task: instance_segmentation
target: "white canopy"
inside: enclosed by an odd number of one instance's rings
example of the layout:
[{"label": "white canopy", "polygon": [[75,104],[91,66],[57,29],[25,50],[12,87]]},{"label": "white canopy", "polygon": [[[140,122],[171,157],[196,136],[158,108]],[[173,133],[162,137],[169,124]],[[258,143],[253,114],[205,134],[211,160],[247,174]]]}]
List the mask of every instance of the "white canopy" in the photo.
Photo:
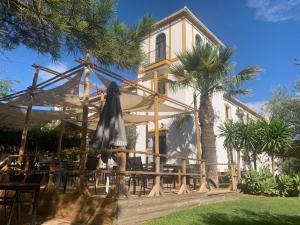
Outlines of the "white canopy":
[{"label": "white canopy", "polygon": [[[1,127],[5,127],[15,129],[21,129],[24,127],[24,123],[27,109],[19,107],[11,106],[4,104],[0,104],[0,113]],[[47,123],[53,120],[59,120],[63,119],[68,118],[68,114],[65,113],[61,111],[45,110],[32,110],[30,118],[29,126],[30,128],[34,128],[41,127]]]},{"label": "white canopy", "polygon": [[[82,106],[79,95],[79,85],[83,71],[84,70],[80,70],[77,74],[68,81],[61,85],[52,89],[48,90],[40,90],[36,93],[34,94],[33,105],[38,106],[55,106],[78,107],[82,107]],[[18,105],[27,106],[30,98],[30,97],[29,93],[25,95],[20,97],[14,100],[9,103],[11,105]]]}]

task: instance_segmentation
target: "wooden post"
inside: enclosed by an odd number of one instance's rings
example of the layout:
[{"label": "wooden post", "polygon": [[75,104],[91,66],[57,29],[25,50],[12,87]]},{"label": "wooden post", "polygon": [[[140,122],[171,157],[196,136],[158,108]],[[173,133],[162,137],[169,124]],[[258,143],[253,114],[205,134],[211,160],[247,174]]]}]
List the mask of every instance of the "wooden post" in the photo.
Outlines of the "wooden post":
[{"label": "wooden post", "polygon": [[147,121],[146,124],[146,129],[145,127],[146,131],[146,157],[145,162],[146,160],[146,168],[148,168],[149,158],[149,145],[148,141],[149,137],[148,130],[148,112],[146,112]]},{"label": "wooden post", "polygon": [[89,195],[90,195],[89,191],[84,186],[86,160],[87,140],[88,121],[89,101],[89,97],[90,77],[90,71],[89,67],[90,59],[90,51],[88,50],[87,49],[85,62],[86,62],[84,69],[84,87],[83,106],[82,125],[81,132],[81,136],[80,157],[80,174],[78,186],[78,192],[83,193],[83,192]]},{"label": "wooden post", "polygon": [[[56,159],[60,159],[61,153],[62,142],[64,131],[64,123],[65,123],[62,119],[61,121],[59,135],[59,137],[57,149],[56,153],[53,153],[52,156],[50,168],[50,173],[48,183],[45,188],[44,191],[47,192],[52,193],[50,192],[55,192],[56,188],[55,187],[54,179],[56,167]],[[65,108],[62,110],[65,111]]]},{"label": "wooden post", "polygon": [[[28,131],[30,118],[33,104],[33,100],[34,94],[32,93],[30,93],[30,98],[28,104],[24,125],[22,133],[21,142],[19,150],[19,153],[18,164],[21,165],[23,161],[25,150],[27,138]],[[32,83],[31,90],[34,91],[36,87],[38,78],[39,71],[39,67],[36,65],[32,65],[35,67],[35,71]]]},{"label": "wooden post", "polygon": [[186,184],[186,159],[182,159],[182,174],[183,172],[181,179],[182,179],[181,182],[181,186],[179,191],[178,194],[186,194],[190,193],[190,192]]},{"label": "wooden post", "polygon": [[196,137],[197,153],[197,159],[199,163],[200,183],[200,187],[199,192],[206,192],[207,190],[206,186],[205,169],[205,161],[202,160],[202,153],[201,136],[201,132],[199,122],[199,113],[197,105],[197,97],[195,91],[193,96],[194,100],[194,121],[196,133]]},{"label": "wooden post", "polygon": [[131,197],[128,189],[126,185],[125,184],[125,176],[124,172],[126,171],[126,152],[122,151],[121,151],[117,153],[117,164],[118,162],[117,170],[118,174],[117,175],[116,192],[115,196],[118,198],[123,195],[124,195],[128,198],[130,198]]},{"label": "wooden post", "polygon": [[[156,70],[154,73],[154,89],[155,93],[154,100],[154,125],[155,145],[155,171],[156,173],[160,173],[160,165],[159,146],[159,133],[158,114],[159,107],[158,88],[158,75]],[[156,175],[155,180],[155,184],[148,196],[150,197],[154,196],[158,196],[163,195],[163,190],[160,184],[160,175]]]}]

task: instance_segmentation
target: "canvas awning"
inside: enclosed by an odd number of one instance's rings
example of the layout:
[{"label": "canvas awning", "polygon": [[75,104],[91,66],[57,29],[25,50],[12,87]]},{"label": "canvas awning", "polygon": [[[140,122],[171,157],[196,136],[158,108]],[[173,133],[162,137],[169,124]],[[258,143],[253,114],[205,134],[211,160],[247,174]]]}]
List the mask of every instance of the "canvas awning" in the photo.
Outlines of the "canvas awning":
[{"label": "canvas awning", "polygon": [[[82,106],[79,95],[79,86],[83,70],[80,70],[76,75],[69,80],[63,84],[59,86],[49,90],[39,90],[35,91],[33,103],[34,106],[54,106],[77,107],[82,107]],[[29,93],[25,95],[17,98],[9,103],[11,105],[27,106],[29,101],[30,97]]]},{"label": "canvas awning", "polygon": [[[121,93],[120,97],[121,107],[124,113],[125,112],[154,112],[154,101],[153,96],[142,96],[135,93],[133,93],[123,88],[120,88]],[[168,105],[162,102],[159,102],[159,112],[176,112],[181,113],[185,111],[186,110],[180,109],[180,108]],[[96,77],[107,87],[111,81],[106,78],[103,76],[97,73],[95,73]],[[93,102],[93,100],[90,101]]]},{"label": "canvas awning", "polygon": [[[26,108],[17,107],[13,106],[10,106],[6,104],[0,104],[0,116],[1,124],[0,126],[3,127],[15,129],[23,129],[24,125],[25,118],[27,110]],[[68,114],[62,111],[46,110],[32,110],[29,125],[30,128],[36,128],[41,127],[47,123],[54,120],[60,120],[68,118],[69,116]]]}]

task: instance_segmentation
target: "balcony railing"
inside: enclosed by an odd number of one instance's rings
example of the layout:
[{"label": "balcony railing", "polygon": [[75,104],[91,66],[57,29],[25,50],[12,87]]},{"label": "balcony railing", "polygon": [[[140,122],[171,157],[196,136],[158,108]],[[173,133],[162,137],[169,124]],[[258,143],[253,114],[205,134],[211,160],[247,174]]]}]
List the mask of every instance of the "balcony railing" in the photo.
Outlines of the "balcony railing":
[{"label": "balcony railing", "polygon": [[165,48],[155,49],[151,51],[146,53],[146,56],[144,62],[142,64],[143,67],[146,67],[152,64],[157,63],[164,60],[169,59],[170,53],[170,48],[169,46],[165,46]]}]

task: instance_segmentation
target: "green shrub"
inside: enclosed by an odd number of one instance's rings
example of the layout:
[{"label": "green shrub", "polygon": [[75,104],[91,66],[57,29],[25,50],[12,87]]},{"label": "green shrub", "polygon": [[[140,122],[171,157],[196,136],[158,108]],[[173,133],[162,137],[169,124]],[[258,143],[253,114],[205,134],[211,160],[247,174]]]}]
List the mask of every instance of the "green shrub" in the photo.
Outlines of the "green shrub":
[{"label": "green shrub", "polygon": [[285,175],[281,175],[274,178],[269,170],[263,169],[258,171],[250,171],[246,172],[242,178],[241,182],[239,186],[242,192],[246,194],[258,195],[275,196],[289,197],[294,196],[298,196],[300,192],[300,176],[298,175],[293,176]]},{"label": "green shrub", "polygon": [[276,181],[278,185],[278,189],[280,196],[285,197],[291,196],[295,196],[296,188],[294,184],[293,178],[288,175],[280,175],[276,177]]}]

